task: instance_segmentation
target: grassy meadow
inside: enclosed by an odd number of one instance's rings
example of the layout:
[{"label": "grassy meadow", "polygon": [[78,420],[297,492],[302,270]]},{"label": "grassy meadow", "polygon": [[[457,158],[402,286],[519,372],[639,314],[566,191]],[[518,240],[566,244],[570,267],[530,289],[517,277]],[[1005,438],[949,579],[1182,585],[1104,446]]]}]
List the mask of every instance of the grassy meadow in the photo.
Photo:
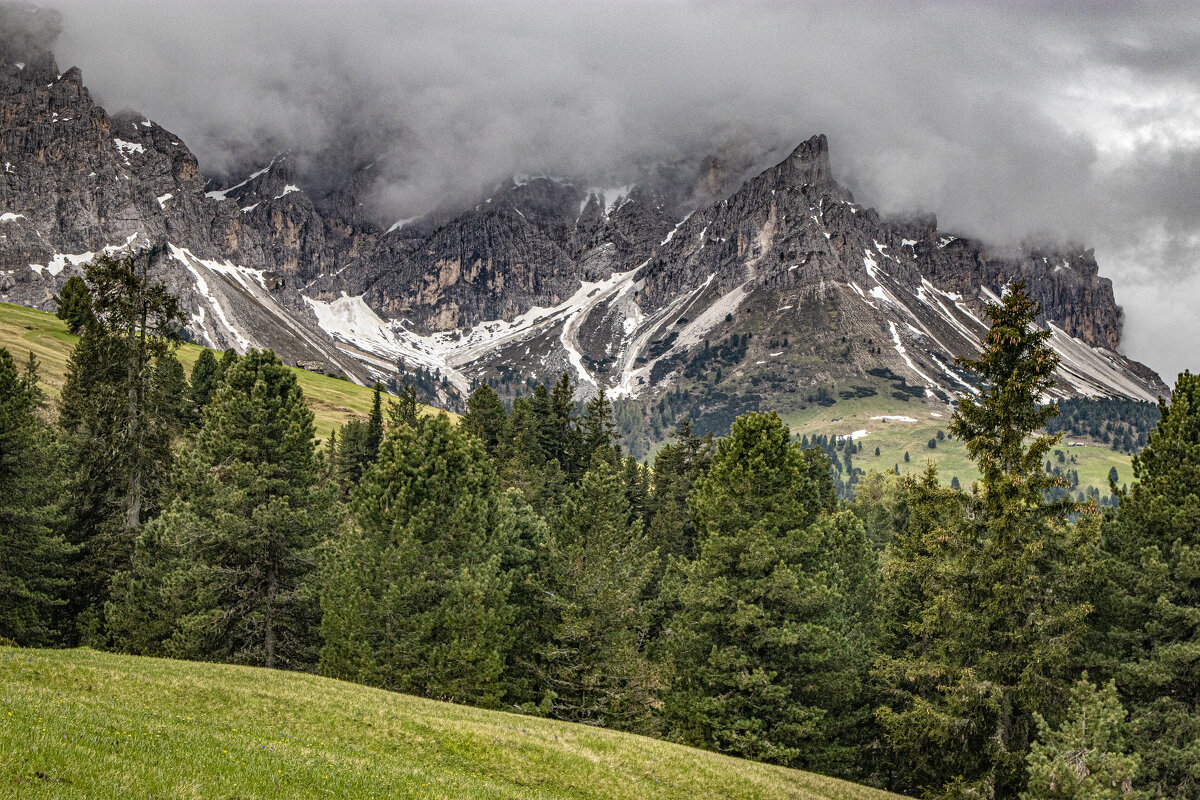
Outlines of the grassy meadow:
[{"label": "grassy meadow", "polygon": [[628,800],[789,798],[795,800],[882,800],[899,796],[808,773],[746,761],[629,734],[427,700],[310,675],[253,668],[117,655],[90,650],[37,650],[0,647],[0,796],[28,798],[240,798],[260,797],[405,798]]},{"label": "grassy meadow", "polygon": [[[961,441],[948,439],[938,441],[935,450],[928,447],[929,439],[935,439],[940,429],[948,436],[953,408],[938,404],[928,404],[919,400],[904,402],[880,395],[871,397],[842,400],[828,407],[814,405],[802,411],[791,412],[780,415],[795,434],[821,434],[845,436],[860,431],[867,431],[866,435],[857,439],[864,449],[852,457],[854,465],[868,471],[887,471],[898,465],[901,474],[923,471],[930,460],[937,462],[940,479],[947,484],[955,476],[965,488],[979,477]],[[1071,437],[1064,437],[1048,456],[1057,465],[1056,448],[1064,453],[1063,469],[1078,470],[1080,490],[1092,485],[1107,495],[1109,468],[1116,467],[1120,483],[1132,481],[1131,457],[1103,445],[1088,443],[1070,446]],[[871,419],[886,416],[911,418],[916,422],[893,419]],[[904,461],[905,452],[909,454],[909,463]],[[876,446],[881,451],[879,456],[874,455]]]},{"label": "grassy meadow", "polygon": [[[39,359],[41,381],[51,401],[57,399],[65,378],[68,358],[78,338],[67,332],[66,324],[49,313],[16,305],[0,303],[0,347],[7,347],[20,366],[24,364],[30,351]],[[325,442],[332,431],[354,417],[366,418],[370,411],[373,392],[371,388],[293,367],[310,408],[314,413],[317,436]],[[189,375],[198,356],[205,348],[192,344],[183,344],[176,354]],[[426,413],[437,413],[435,409],[427,408]]]}]

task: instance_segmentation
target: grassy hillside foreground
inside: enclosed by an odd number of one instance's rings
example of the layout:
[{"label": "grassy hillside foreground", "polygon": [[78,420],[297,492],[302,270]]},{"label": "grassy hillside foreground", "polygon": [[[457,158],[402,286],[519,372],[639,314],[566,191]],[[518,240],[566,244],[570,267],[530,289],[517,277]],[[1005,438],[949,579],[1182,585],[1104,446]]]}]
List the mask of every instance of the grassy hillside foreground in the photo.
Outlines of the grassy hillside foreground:
[{"label": "grassy hillside foreground", "polygon": [[[52,314],[12,304],[0,303],[0,347],[7,347],[19,365],[23,365],[30,351],[39,359],[41,380],[50,398],[57,398],[64,381],[68,359],[77,339],[66,331],[66,325]],[[330,432],[354,417],[366,418],[370,411],[373,392],[371,388],[304,370],[293,368],[310,407],[314,413],[317,436],[323,441],[328,440]],[[189,375],[198,356],[206,348],[186,343],[179,348],[178,357]],[[426,409],[427,413],[436,413],[436,409]]]},{"label": "grassy hillside foreground", "polygon": [[0,796],[28,798],[222,798],[278,797],[395,798],[545,798],[657,800],[661,798],[766,798],[880,800],[899,796],[816,775],[732,758],[628,734],[426,700],[314,676],[252,668],[115,655],[91,650],[31,650],[0,647]]}]

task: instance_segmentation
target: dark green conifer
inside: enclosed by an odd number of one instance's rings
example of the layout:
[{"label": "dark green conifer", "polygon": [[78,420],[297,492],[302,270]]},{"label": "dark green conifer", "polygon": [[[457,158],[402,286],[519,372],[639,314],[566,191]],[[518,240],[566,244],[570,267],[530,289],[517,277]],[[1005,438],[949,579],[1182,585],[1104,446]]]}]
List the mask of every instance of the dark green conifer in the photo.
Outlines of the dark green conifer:
[{"label": "dark green conifer", "polygon": [[1106,550],[1112,555],[1113,569],[1110,591],[1115,600],[1107,615],[1111,617],[1109,638],[1118,642],[1116,677],[1131,714],[1131,741],[1142,758],[1139,782],[1159,798],[1200,798],[1200,658],[1200,481],[1200,377],[1185,371],[1179,376],[1171,399],[1159,401],[1160,419],[1144,450],[1133,459],[1134,482],[1121,500],[1118,517],[1105,525]]},{"label": "dark green conifer", "polygon": [[512,581],[502,567],[510,542],[496,473],[479,440],[439,416],[416,426],[397,425],[387,433],[376,462],[366,471],[352,501],[352,519],[328,549],[323,560],[321,673],[440,699],[494,706],[501,702],[506,688],[500,678],[505,668],[515,614],[507,601]]},{"label": "dark green conifer", "polygon": [[1085,516],[1078,525],[1067,524],[1065,516],[1076,508],[1068,502],[1047,502],[1048,491],[1058,483],[1042,469],[1045,456],[1057,438],[1037,434],[1057,409],[1039,402],[1052,384],[1057,358],[1046,342],[1050,332],[1035,327],[1039,309],[1019,281],[1008,288],[1002,303],[987,309],[992,323],[979,360],[962,362],[985,381],[980,396],[960,402],[950,427],[979,467],[981,478],[969,499],[938,489],[931,472],[909,499],[910,524],[885,563],[883,597],[896,608],[902,633],[893,635],[875,667],[888,698],[879,715],[891,746],[896,790],[952,797],[1013,797],[1025,787],[1025,755],[1035,733],[1034,712],[1049,713],[1064,699],[1082,651],[1096,564],[1097,519]]},{"label": "dark green conifer", "polygon": [[377,381],[374,385],[372,407],[367,423],[364,445],[367,462],[373,461],[376,457],[383,439],[384,431],[381,397],[382,387]]},{"label": "dark green conifer", "polygon": [[193,425],[199,425],[201,415],[215,393],[219,383],[219,369],[217,360],[213,351],[207,348],[202,350],[193,366],[190,381],[188,397],[191,409],[191,421]]},{"label": "dark green conifer", "polygon": [[658,680],[642,645],[650,620],[643,598],[657,556],[648,548],[639,518],[632,522],[620,466],[613,461],[598,458],[570,493],[559,515],[554,519],[543,579],[545,614],[541,654],[543,684],[554,694],[552,713],[557,718],[644,733],[654,733]]},{"label": "dark green conifer", "polygon": [[501,461],[506,455],[506,445],[510,437],[508,414],[498,394],[485,383],[480,385],[468,400],[466,413],[462,417],[461,423],[465,429],[480,439],[489,455]]},{"label": "dark green conifer", "polygon": [[56,445],[51,431],[37,414],[43,397],[38,387],[36,363],[31,353],[27,369],[21,374],[8,350],[0,347],[0,637],[25,646],[46,646],[56,641],[54,612],[62,605],[69,546],[54,530],[62,483],[58,470]]},{"label": "dark green conifer", "polygon": [[69,361],[59,407],[59,423],[65,435],[70,501],[63,529],[79,550],[72,576],[74,582],[69,613],[77,622],[69,640],[104,644],[102,614],[113,572],[128,566],[138,526],[159,512],[159,497],[171,460],[171,440],[178,427],[178,406],[173,398],[178,392],[179,372],[166,365],[160,370],[158,364],[173,357],[181,315],[175,298],[147,277],[152,251],[118,259],[102,254],[85,267],[93,310]]},{"label": "dark green conifer", "polygon": [[[862,721],[862,680],[866,670],[862,637],[874,561],[861,524],[849,513],[829,515],[829,462],[816,451],[802,452],[776,414],[749,413],[737,419],[729,436],[719,441],[709,471],[698,482],[689,500],[699,535],[697,560],[683,563],[664,579],[664,593],[677,610],[668,623],[664,643],[675,677],[665,701],[664,718],[673,739],[746,757],[834,772],[851,770],[854,752],[846,743],[848,730]],[[824,480],[813,477],[823,469]]]},{"label": "dark green conifer", "polygon": [[56,316],[67,323],[67,328],[70,333],[78,335],[93,321],[92,302],[90,290],[82,277],[75,275],[68,279],[60,293],[54,298],[57,305]]},{"label": "dark green conifer", "polygon": [[315,451],[313,418],[295,376],[271,351],[251,351],[229,367],[194,439],[185,445],[173,474],[175,500],[139,537],[131,569],[117,576],[107,613],[114,642],[128,651],[278,668],[308,669],[315,663],[317,612],[314,593],[314,549],[327,538],[334,523],[332,495],[321,486],[319,460]]}]

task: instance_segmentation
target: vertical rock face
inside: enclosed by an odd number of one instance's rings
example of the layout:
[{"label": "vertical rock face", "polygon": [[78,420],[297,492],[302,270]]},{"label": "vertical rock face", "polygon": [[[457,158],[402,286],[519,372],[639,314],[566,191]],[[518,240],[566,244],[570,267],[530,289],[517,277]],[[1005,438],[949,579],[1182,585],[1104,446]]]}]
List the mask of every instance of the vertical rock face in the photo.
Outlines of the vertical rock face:
[{"label": "vertical rock face", "polygon": [[658,164],[636,185],[613,186],[578,178],[512,176],[466,210],[441,210],[383,227],[366,212],[375,172],[364,163],[324,197],[310,198],[286,153],[223,189],[208,184],[186,144],[164,127],[133,112],[112,116],[93,102],[76,68],[60,74],[49,49],[59,28],[56,14],[6,3],[0,16],[0,299],[51,309],[55,290],[96,253],[160,244],[159,275],[183,300],[193,338],[220,347],[273,347],[290,361],[316,362],[361,381],[392,375],[397,361],[438,373],[460,392],[485,379],[511,392],[526,379],[546,380],[567,369],[586,392],[601,387],[650,403],[668,389],[696,391],[715,409],[736,410],[767,404],[782,408],[817,386],[860,384],[876,373],[904,376],[899,385],[938,403],[971,389],[953,358],[975,353],[986,330],[984,306],[1012,280],[1023,279],[1040,302],[1064,360],[1060,393],[1149,398],[1167,389],[1153,372],[1120,356],[1121,312],[1089,249],[1032,247],[1003,252],[938,230],[936,219],[883,220],[835,180],[826,136],[814,136],[738,185],[747,167],[726,149],[689,164]]}]

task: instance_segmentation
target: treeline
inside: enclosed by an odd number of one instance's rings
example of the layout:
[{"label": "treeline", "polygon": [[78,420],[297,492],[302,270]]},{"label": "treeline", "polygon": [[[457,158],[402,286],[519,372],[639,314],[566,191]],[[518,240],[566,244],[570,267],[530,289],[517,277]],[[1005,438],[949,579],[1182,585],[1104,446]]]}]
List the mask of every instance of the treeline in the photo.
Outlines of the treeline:
[{"label": "treeline", "polygon": [[1153,403],[1114,398],[1072,398],[1058,401],[1059,415],[1047,421],[1046,430],[1051,433],[1062,433],[1080,437],[1087,436],[1109,445],[1116,451],[1133,454],[1140,451],[1147,443],[1149,434],[1158,422],[1160,416],[1158,407]]},{"label": "treeline", "polygon": [[304,670],[421,695],[616,728],[935,798],[1200,798],[1200,621],[1196,553],[1200,547],[1200,379],[1185,372],[1135,465],[1135,479],[1117,511],[1050,497],[1059,480],[1044,469],[1056,438],[1038,434],[1054,409],[1038,405],[1056,362],[1041,333],[1028,326],[1038,310],[1018,283],[990,313],[993,325],[976,370],[984,393],[962,404],[948,429],[965,443],[982,476],[970,493],[942,484],[932,466],[922,476],[861,475],[852,502],[836,499],[825,439],[806,449],[774,413],[745,413],[726,437],[697,436],[685,421],[648,466],[620,453],[612,406],[601,392],[579,412],[568,376],[506,406],[489,386],[476,390],[460,423],[419,415],[414,388],[344,427],[321,452],[295,376],[270,353],[203,355],[187,381],[172,354],[179,313],[136,263],[100,258],[71,291],[80,337],[56,413],[46,409],[32,360],[22,370],[0,349],[0,635],[20,645],[87,645],[137,653]]}]

